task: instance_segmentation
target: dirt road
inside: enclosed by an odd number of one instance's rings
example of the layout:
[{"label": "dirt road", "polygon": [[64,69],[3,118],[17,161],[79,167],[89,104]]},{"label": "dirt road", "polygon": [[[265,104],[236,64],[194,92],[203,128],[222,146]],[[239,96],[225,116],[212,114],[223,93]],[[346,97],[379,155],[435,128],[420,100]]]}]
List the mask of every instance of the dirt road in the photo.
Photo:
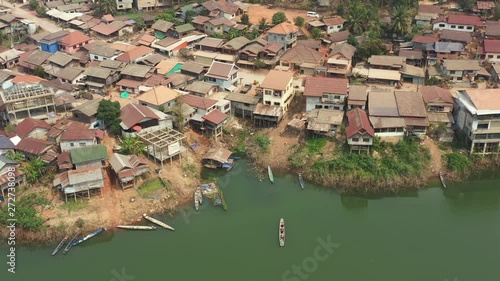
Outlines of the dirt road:
[{"label": "dirt road", "polygon": [[51,32],[56,32],[61,30],[63,29],[54,23],[54,22],[47,18],[41,18],[36,16],[36,12],[22,9],[20,5],[16,3],[15,6],[11,3],[6,1],[3,1],[3,6],[7,7],[12,9],[12,14],[19,17],[34,21],[35,22],[37,26],[39,26],[45,30]]}]

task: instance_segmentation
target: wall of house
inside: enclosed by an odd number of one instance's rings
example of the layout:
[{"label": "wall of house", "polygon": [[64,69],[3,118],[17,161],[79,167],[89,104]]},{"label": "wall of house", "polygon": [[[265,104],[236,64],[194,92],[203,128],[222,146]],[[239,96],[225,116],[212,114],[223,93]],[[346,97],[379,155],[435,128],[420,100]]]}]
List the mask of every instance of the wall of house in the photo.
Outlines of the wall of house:
[{"label": "wall of house", "polygon": [[[140,104],[146,106],[153,108],[157,110],[159,110],[160,105],[155,105],[147,102],[141,101],[139,101]],[[174,99],[170,101],[163,104],[162,104],[165,109],[170,108],[168,107],[175,106],[176,104],[175,99]]]},{"label": "wall of house", "polygon": [[139,94],[140,92],[138,88],[129,88],[124,86],[120,86],[120,92],[126,91],[127,92],[134,94]]},{"label": "wall of house", "polygon": [[95,161],[91,161],[78,164],[75,164],[76,169],[85,168],[95,168],[102,167],[104,166],[103,161],[105,160],[97,160]]},{"label": "wall of house", "polygon": [[93,61],[99,61],[110,60],[114,57],[107,57],[103,56],[90,53],[89,54],[90,60]]},{"label": "wall of house", "polygon": [[[226,89],[228,89],[233,83],[237,83],[237,75],[236,73],[236,78],[227,80],[217,79],[218,78],[205,77],[205,81],[211,83],[219,85],[221,85],[221,88]],[[232,82],[235,81],[236,79],[236,82]]]},{"label": "wall of house", "polygon": [[92,140],[79,140],[65,141],[61,141],[60,143],[60,147],[62,152],[69,151],[76,148],[88,146],[93,144],[97,144],[97,142],[95,138]]},{"label": "wall of house", "polygon": [[281,107],[286,112],[293,98],[295,91],[292,84],[293,79],[291,79],[288,84],[286,90],[282,92],[281,96],[274,96],[275,90],[271,89],[263,89],[263,103],[265,104],[276,105]]},{"label": "wall of house", "polygon": [[132,9],[133,5],[133,0],[116,0],[117,10],[123,10]]},{"label": "wall of house", "polygon": [[49,44],[45,43],[41,43],[41,50],[46,52],[53,53],[57,53],[55,52],[59,51],[59,44],[56,42],[54,42]]},{"label": "wall of house", "polygon": [[332,103],[326,102],[322,98],[318,97],[306,97],[306,111],[309,112],[314,109],[325,109],[340,110],[344,110],[345,99],[344,95],[336,95],[340,98],[334,100],[333,96],[337,96],[335,95],[331,95],[332,97],[330,100],[333,101]]},{"label": "wall of house", "polygon": [[373,143],[373,138],[369,135],[362,135],[358,133],[356,134],[347,140],[349,145],[364,145],[371,146]]},{"label": "wall of house", "polygon": [[375,135],[379,137],[404,137],[405,132],[404,128],[385,128],[383,129],[375,129]]},{"label": "wall of house", "polygon": [[310,68],[300,67],[300,73],[303,75],[313,76],[315,74],[315,70],[314,68]]},{"label": "wall of house", "polygon": [[236,15],[237,14],[233,14],[223,13],[222,11],[222,16],[230,20],[234,19]]},{"label": "wall of house", "polygon": [[343,24],[340,25],[328,26],[327,27],[326,33],[327,31],[328,35],[329,33],[338,32],[343,28]]},{"label": "wall of house", "polygon": [[438,22],[433,25],[433,30],[445,30],[443,29],[451,30],[469,32],[473,32],[474,30],[474,26],[472,25],[454,24],[450,24],[442,22]]},{"label": "wall of house", "polygon": [[487,53],[484,55],[484,59],[486,59],[491,62],[495,63],[499,63],[500,61],[500,53]]},{"label": "wall of house", "polygon": [[128,34],[132,34],[134,31],[133,32],[133,27],[131,26],[126,26],[124,27],[118,31],[119,36],[123,36]]},{"label": "wall of house", "polygon": [[224,31],[222,26],[215,26],[209,23],[205,23],[204,27],[205,29],[205,33],[209,34],[218,33],[222,34],[223,32]]},{"label": "wall of house", "polygon": [[82,83],[84,82],[85,76],[83,72],[74,79],[73,80],[59,79],[62,83],[69,83],[73,85],[78,85],[76,84]]}]

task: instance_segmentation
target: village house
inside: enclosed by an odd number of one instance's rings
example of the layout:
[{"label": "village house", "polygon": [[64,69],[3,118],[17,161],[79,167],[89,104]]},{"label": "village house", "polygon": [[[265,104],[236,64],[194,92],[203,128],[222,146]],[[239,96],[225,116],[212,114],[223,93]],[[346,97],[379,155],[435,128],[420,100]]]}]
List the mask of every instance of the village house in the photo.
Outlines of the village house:
[{"label": "village house", "polygon": [[401,70],[406,62],[406,58],[401,56],[396,56],[376,55],[372,55],[368,60],[369,65],[370,63],[370,68],[375,69],[397,70],[397,71]]},{"label": "village house", "polygon": [[344,111],[348,93],[348,79],[342,78],[327,78],[317,76],[319,77],[306,77],[305,81],[304,94],[306,98],[306,112],[310,112],[314,109],[331,109]]},{"label": "village house", "polygon": [[337,45],[346,43],[348,38],[349,38],[350,32],[347,30],[343,30],[345,31],[336,32],[329,34],[327,42],[331,43],[330,48],[334,48]]},{"label": "village house", "polygon": [[203,79],[208,67],[205,67],[205,65],[194,61],[186,61],[182,66],[180,70],[180,73],[184,75],[190,76],[195,78],[195,80],[203,80]]},{"label": "village house", "polygon": [[173,29],[174,25],[173,23],[160,19],[153,24],[151,28],[153,29],[155,34],[154,34],[156,38],[162,39],[168,36],[168,34],[171,34],[171,29]]},{"label": "village house", "polygon": [[440,66],[440,70],[444,75],[449,76],[451,81],[456,82],[462,81],[466,80],[471,82],[474,81],[477,72],[482,69],[479,65],[478,61],[474,60],[464,59],[446,59],[448,60],[443,60]]},{"label": "village house", "polygon": [[350,152],[355,151],[361,152],[362,151],[366,151],[368,154],[371,146],[372,146],[375,135],[374,129],[370,123],[367,113],[363,109],[355,108],[348,111],[346,115],[347,116],[348,124],[345,130],[347,141],[350,148]]},{"label": "village house", "polygon": [[335,136],[343,122],[344,112],[340,111],[325,109],[314,109],[307,113],[307,132],[309,136]]},{"label": "village house", "polygon": [[350,74],[352,67],[352,59],[357,48],[347,43],[343,44],[339,44],[334,47],[331,51],[328,57],[327,64],[327,77],[345,77]]},{"label": "village house", "polygon": [[338,32],[343,29],[343,25],[345,21],[342,17],[337,16],[335,17],[329,18],[325,18],[322,20],[325,25],[324,30],[327,34],[333,33],[334,32]]},{"label": "village house", "polygon": [[122,187],[122,189],[130,188],[135,186],[137,178],[145,176],[149,171],[149,167],[146,160],[143,157],[134,155],[125,155],[117,153],[114,153],[112,157],[108,160],[113,170],[116,175],[116,184]]},{"label": "village house", "polygon": [[142,105],[150,107],[161,111],[161,107],[165,110],[172,107],[176,105],[176,100],[180,94],[174,90],[162,85],[159,86],[154,88],[144,93],[137,97],[138,102]]},{"label": "village house", "polygon": [[349,85],[348,93],[347,109],[350,110],[354,108],[359,108],[365,110],[366,108],[367,99],[368,87],[365,85]]},{"label": "village house", "polygon": [[178,14],[180,11],[180,17],[184,19],[186,18],[186,13],[191,10],[197,14],[199,14],[204,8],[201,4],[197,3],[192,3],[180,7],[177,11]]},{"label": "village house", "polygon": [[74,85],[85,85],[85,82],[83,81],[85,77],[84,73],[85,69],[78,67],[67,67],[63,69],[62,69],[57,72],[56,72],[54,76],[59,79],[62,83],[68,83]]},{"label": "village house", "polygon": [[498,89],[471,89],[471,90],[456,91],[457,97],[456,101],[458,106],[455,115],[455,119],[459,128],[464,134],[470,149],[470,153],[489,154],[500,152],[500,101]]},{"label": "village house", "polygon": [[282,108],[283,113],[287,111],[295,94],[295,90],[293,86],[293,74],[292,72],[276,70],[270,70],[263,81],[260,85],[263,95],[263,104],[277,106]]},{"label": "village house", "polygon": [[94,92],[103,93],[110,87],[118,80],[119,74],[115,70],[103,67],[97,66],[99,67],[89,67],[85,70],[84,75],[86,78],[85,83],[90,91]]},{"label": "village house", "polygon": [[59,51],[60,45],[59,47],[59,42],[63,40],[69,33],[70,32],[66,30],[62,30],[57,32],[49,34],[42,38],[39,43],[42,51],[50,53],[54,53],[58,51]]},{"label": "village house", "polygon": [[297,41],[297,45],[302,45],[308,47],[317,51],[318,51],[321,49],[322,45],[322,40],[306,39],[308,40],[299,40]]},{"label": "village house", "polygon": [[91,38],[79,31],[72,31],[59,42],[59,50],[63,51],[69,54],[73,54],[80,50],[81,47],[91,42]]},{"label": "village house", "polygon": [[191,24],[189,23],[181,25],[178,26],[175,26],[174,29],[171,34],[168,35],[171,36],[174,38],[179,39],[187,36],[197,29]]},{"label": "village house", "polygon": [[484,37],[487,38],[494,37],[492,38],[500,39],[500,21],[486,21],[485,25],[486,29],[485,27]]},{"label": "village house", "polygon": [[193,95],[201,97],[208,97],[218,92],[219,90],[219,86],[214,84],[201,81],[196,81],[189,85],[185,88],[185,92],[186,91]]},{"label": "village house", "polygon": [[268,37],[268,43],[276,43],[280,44],[283,48],[285,52],[296,44],[297,40],[297,34],[299,29],[295,25],[285,22],[284,22],[275,26],[267,31]]},{"label": "village house", "polygon": [[223,17],[227,19],[232,19],[241,14],[242,11],[240,7],[232,3],[225,1],[219,1],[212,0],[204,2],[201,5],[209,12],[208,16],[214,18],[219,17]]},{"label": "village house", "polygon": [[89,198],[93,195],[101,194],[101,190],[104,186],[104,178],[102,170],[100,167],[90,167],[88,168],[84,168],[73,170],[69,170],[56,175],[53,181],[53,187],[60,190],[64,196],[66,203],[68,199],[68,196],[73,197],[76,203],[77,198]]},{"label": "village house", "polygon": [[12,160],[8,158],[3,155],[0,155],[0,188],[2,196],[5,200],[7,191],[11,187],[16,187],[24,183],[24,176],[23,172],[19,168],[21,164],[16,161]]},{"label": "village house", "polygon": [[439,128],[441,124],[444,124],[446,128],[446,131],[441,131],[437,137],[439,141],[449,142],[453,141],[454,132],[451,128],[454,123],[454,119],[452,113],[455,103],[453,98],[449,90],[445,89],[435,86],[424,86],[420,88],[420,92],[422,95],[427,112],[428,119],[431,126]]},{"label": "village house", "polygon": [[24,72],[27,73],[33,73],[36,68],[39,67],[43,67],[43,66],[47,60],[52,54],[53,53],[50,53],[38,50],[34,50],[33,52],[28,52],[20,55],[19,62],[19,69]]},{"label": "village house", "polygon": [[416,25],[430,25],[432,21],[437,19],[440,16],[444,15],[444,10],[441,6],[437,5],[421,5],[423,4],[419,5],[417,14],[415,18]]},{"label": "village house", "polygon": [[44,157],[42,156],[51,150],[56,151],[54,145],[50,142],[46,140],[29,138],[23,138],[14,148],[16,152],[19,152],[23,154],[27,160]]},{"label": "village house", "polygon": [[481,58],[495,64],[500,63],[500,40],[487,39],[483,41],[482,48],[479,48],[479,52],[481,56]]},{"label": "village house", "polygon": [[20,83],[0,91],[0,95],[5,108],[3,118],[3,124],[7,124],[9,122],[18,122],[25,118],[30,117],[38,119],[47,119],[50,112],[55,112],[54,92],[51,88],[45,87],[39,84],[34,84]]},{"label": "village house", "polygon": [[172,118],[164,113],[153,108],[148,106],[139,104],[130,103],[121,109],[121,118],[122,122],[120,124],[122,131],[122,135],[126,136],[131,134],[133,135],[143,130],[150,131],[165,128],[172,128]]},{"label": "village house", "polygon": [[224,44],[221,48],[221,52],[225,54],[236,55],[238,54],[241,49],[251,42],[251,41],[246,38],[246,37],[241,36],[232,39]]},{"label": "village house", "polygon": [[80,122],[88,124],[91,124],[97,121],[97,111],[101,98],[95,98],[93,99],[88,101],[78,106],[72,110],[72,115],[74,119],[79,121]]},{"label": "village house", "polygon": [[262,97],[256,96],[237,93],[230,93],[224,98],[229,101],[230,101],[231,111],[234,116],[238,116],[244,118],[252,118],[254,112]]},{"label": "village house", "polygon": [[423,68],[415,66],[408,64],[404,64],[403,68],[400,71],[401,76],[403,81],[404,82],[422,85],[425,83],[425,72]]},{"label": "village house", "polygon": [[200,15],[199,15],[192,18],[191,23],[195,28],[195,29],[199,31],[204,32],[205,28],[205,23],[209,21],[211,19],[208,17]]},{"label": "village house", "polygon": [[133,7],[138,11],[152,11],[157,9],[161,9],[171,4],[166,1],[160,1],[142,0],[137,0],[133,2]]},{"label": "village house", "polygon": [[47,60],[47,62],[44,66],[45,73],[50,74],[48,75],[53,76],[61,70],[67,67],[72,66],[79,66],[79,62],[78,58],[74,57],[63,52],[58,51],[50,56]]},{"label": "village house", "polygon": [[65,131],[70,130],[85,130],[89,128],[90,127],[86,124],[73,120],[66,118],[64,118],[59,120],[52,126],[47,135],[49,141],[53,143],[59,143],[60,141],[61,136]]},{"label": "village house", "polygon": [[443,59],[455,59],[459,58],[461,54],[465,51],[463,43],[453,42],[435,42],[432,48],[427,49],[427,60],[430,61],[434,60],[435,61]]},{"label": "village house", "polygon": [[124,79],[134,81],[143,82],[147,79],[152,75],[153,75],[154,69],[155,68],[147,66],[136,64],[127,64],[121,71],[121,76],[123,81]]},{"label": "village house", "polygon": [[237,24],[232,21],[224,17],[221,17],[217,18],[211,19],[204,23],[204,32],[209,35],[216,34],[223,34],[224,32],[228,32],[230,28],[234,27]]},{"label": "village house", "polygon": [[238,72],[239,68],[233,63],[232,64],[214,61],[211,65],[208,71],[205,75],[205,81],[211,83],[215,84],[220,85],[221,88],[230,92],[234,92],[239,85],[239,81]]},{"label": "village house", "polygon": [[129,63],[133,63],[137,62],[146,57],[152,54],[154,54],[154,49],[144,46],[141,45],[131,49],[127,51],[115,58],[115,60]]},{"label": "village house", "polygon": [[204,51],[215,52],[220,52],[221,50],[222,44],[223,46],[226,41],[227,40],[216,38],[210,37],[206,37],[201,40],[195,44],[195,48],[198,50]]},{"label": "village house", "polygon": [[400,49],[399,52],[398,56],[406,58],[406,64],[412,65],[415,66],[421,66],[424,60],[423,59],[423,54],[422,50],[416,50]]},{"label": "village house", "polygon": [[135,40],[136,44],[145,46],[150,47],[153,42],[158,39],[156,37],[149,34],[145,32],[142,32]]},{"label": "village house", "polygon": [[468,15],[450,14],[447,18],[443,17],[436,19],[433,23],[433,30],[444,30],[444,29],[461,31],[466,32],[474,32],[475,28],[480,28],[483,26],[483,22],[481,21],[480,17],[472,15]]},{"label": "village house", "polygon": [[407,134],[412,134],[420,138],[424,137],[429,126],[429,122],[427,116],[427,112],[423,100],[422,96],[420,92],[412,92],[396,91],[394,94],[396,101],[397,105],[397,109],[400,117],[404,118],[405,128]]},{"label": "village house", "polygon": [[122,52],[118,50],[112,48],[107,45],[99,45],[93,47],[89,49],[88,53],[91,61],[96,61],[113,60],[121,54],[122,54]]},{"label": "village house", "polygon": [[439,38],[440,43],[441,42],[456,42],[461,43],[465,45],[469,44],[472,40],[472,36],[471,33],[452,30],[448,30],[444,29],[446,30],[441,30]]},{"label": "village house", "polygon": [[108,158],[107,150],[105,146],[100,144],[94,144],[92,145],[79,147],[70,150],[71,160],[74,165],[75,165],[76,169],[89,168],[101,168],[105,166],[105,162]]},{"label": "village house", "polygon": [[209,113],[217,108],[217,100],[186,94],[188,95],[182,95],[181,98],[182,103],[187,105],[195,109],[195,113],[190,121],[194,126],[195,128],[199,129],[202,127],[203,123],[202,117]]},{"label": "village house", "polygon": [[15,66],[19,63],[20,57],[20,55],[25,53],[24,51],[20,51],[15,49],[9,49],[11,50],[7,50],[0,53],[0,69],[9,69]]},{"label": "village house", "polygon": [[92,27],[93,35],[98,38],[105,40],[109,40],[129,34],[133,33],[133,26],[125,22],[121,21],[114,21],[108,24],[103,22],[99,24]]},{"label": "village house", "polygon": [[100,130],[94,129],[87,129],[83,130],[67,130],[62,133],[60,137],[60,144],[61,152],[69,151],[76,148],[87,146],[99,143],[104,136],[104,132]]},{"label": "village house", "polygon": [[324,62],[326,57],[324,54],[302,45],[298,45],[290,49],[283,54],[280,59],[280,66],[284,66],[289,68],[291,70],[300,72],[300,74],[313,76],[318,73],[320,68],[323,69]]},{"label": "village house", "polygon": [[473,9],[476,13],[476,11],[479,13],[484,12],[488,12],[492,11],[495,7],[495,2],[493,1],[478,1],[477,0],[475,9]]},{"label": "village house", "polygon": [[438,38],[432,36],[428,36],[416,35],[412,38],[413,48],[415,50],[420,50],[425,51],[431,48],[435,42],[438,42]]},{"label": "village house", "polygon": [[224,148],[220,147],[213,147],[208,150],[203,156],[202,160],[201,158],[201,162],[204,166],[204,167],[216,169],[214,168],[223,168],[230,169],[233,165],[233,159],[230,158],[232,153],[232,152]]},{"label": "village house", "polygon": [[57,155],[56,164],[59,172],[62,172],[67,171],[73,169],[73,162],[72,164],[71,159],[70,152],[68,151],[64,152],[63,152]]},{"label": "village house", "polygon": [[116,2],[116,6],[118,11],[120,11],[129,10],[133,8],[133,0],[115,0]]},{"label": "village house", "polygon": [[51,127],[46,121],[32,118],[28,117],[23,120],[15,127],[13,132],[22,139],[27,138],[39,139],[43,140],[47,140],[47,135]]},{"label": "village house", "polygon": [[0,155],[4,155],[10,152],[14,152],[14,149],[15,145],[9,137],[5,135],[0,135]]},{"label": "village house", "polygon": [[229,116],[218,109],[215,109],[207,114],[202,116],[203,123],[203,127],[202,128],[205,134],[206,134],[212,137],[217,141],[217,138],[222,135],[223,131],[223,126],[227,123],[228,119]]},{"label": "village house", "polygon": [[403,138],[405,133],[405,120],[399,116],[399,112],[393,91],[381,92],[370,91],[368,95],[368,107],[369,119],[374,129],[376,136],[390,140],[399,140]]}]

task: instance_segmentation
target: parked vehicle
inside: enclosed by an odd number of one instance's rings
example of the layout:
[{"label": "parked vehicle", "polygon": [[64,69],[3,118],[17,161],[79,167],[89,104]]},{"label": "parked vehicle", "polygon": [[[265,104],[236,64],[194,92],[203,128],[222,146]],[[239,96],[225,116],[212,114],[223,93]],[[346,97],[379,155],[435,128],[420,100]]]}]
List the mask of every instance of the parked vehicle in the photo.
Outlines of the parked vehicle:
[{"label": "parked vehicle", "polygon": [[240,92],[244,94],[245,94],[252,88],[252,84],[245,84],[243,88],[242,88]]},{"label": "parked vehicle", "polygon": [[318,13],[310,11],[307,12],[307,17],[319,18],[320,16]]}]

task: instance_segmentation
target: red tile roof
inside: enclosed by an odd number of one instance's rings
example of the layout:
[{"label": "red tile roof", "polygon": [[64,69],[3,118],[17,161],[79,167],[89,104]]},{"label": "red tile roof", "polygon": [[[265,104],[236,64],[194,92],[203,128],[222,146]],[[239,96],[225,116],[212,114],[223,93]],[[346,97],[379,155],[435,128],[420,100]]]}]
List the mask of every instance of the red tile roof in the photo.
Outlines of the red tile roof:
[{"label": "red tile roof", "polygon": [[14,131],[20,138],[24,138],[37,128],[46,129],[47,131],[51,129],[51,127],[49,124],[42,120],[34,119],[29,117],[27,118],[26,118],[21,122],[14,128]]},{"label": "red tile roof", "polygon": [[74,32],[70,32],[60,43],[62,45],[68,46],[72,46],[89,41],[92,39],[79,31],[72,31]]},{"label": "red tile roof", "polygon": [[353,136],[357,133],[363,135],[367,134],[374,137],[374,130],[372,126],[369,121],[367,113],[363,110],[359,108],[355,108],[347,112],[348,124],[346,128],[346,134],[347,138],[351,138]]},{"label": "red tile roof", "polygon": [[487,53],[500,53],[500,40],[484,40],[483,42],[484,52]]},{"label": "red tile roof", "polygon": [[340,25],[344,23],[346,21],[341,17],[335,17],[331,18],[323,19],[323,21],[326,25],[331,26],[336,25]]},{"label": "red tile roof", "polygon": [[285,34],[294,33],[298,32],[299,28],[292,24],[285,22],[284,22],[275,26],[269,30],[268,29],[268,33],[281,34]]},{"label": "red tile roof", "polygon": [[184,95],[181,97],[183,102],[188,105],[196,108],[205,109],[205,110],[211,107],[217,103],[217,101],[212,99],[204,98],[188,94],[189,95]]},{"label": "red tile roof", "polygon": [[305,84],[304,92],[304,96],[317,97],[321,97],[324,93],[334,94],[347,95],[348,91],[348,79],[342,78],[328,78],[317,76],[319,77],[306,77]]},{"label": "red tile roof", "polygon": [[489,10],[494,8],[495,7],[495,3],[492,1],[477,1],[477,9],[480,10]]},{"label": "red tile roof", "polygon": [[48,81],[44,79],[37,76],[30,75],[26,75],[20,74],[22,75],[17,75],[12,81],[12,83],[16,84],[23,83],[38,83],[44,81]]},{"label": "red tile roof", "polygon": [[126,62],[130,62],[135,60],[145,55],[154,51],[153,49],[146,46],[141,45],[126,52],[117,57],[115,60],[120,61]]},{"label": "red tile roof", "polygon": [[227,119],[228,117],[229,116],[223,113],[218,109],[216,109],[207,114],[202,117],[205,121],[209,121],[209,122],[217,125],[221,123]]},{"label": "red tile roof", "polygon": [[415,35],[412,40],[412,42],[417,43],[429,44],[434,43],[438,41],[438,38],[430,36],[427,36]]},{"label": "red tile roof", "polygon": [[443,101],[453,104],[454,102],[453,98],[449,90],[435,86],[422,86],[420,90],[421,93],[424,101],[426,103],[442,100]]},{"label": "red tile roof", "polygon": [[23,138],[15,147],[15,150],[18,151],[25,153],[36,155],[38,156],[42,154],[46,151],[51,147],[52,147],[52,143],[48,141],[36,139],[27,138]]},{"label": "red tile roof", "polygon": [[90,129],[85,129],[87,130],[68,130],[63,132],[61,136],[61,141],[67,141],[86,140],[92,140],[95,138],[95,134],[94,130]]},{"label": "red tile roof", "polygon": [[448,16],[447,23],[450,24],[458,24],[473,25],[479,27],[483,26],[483,22],[481,20],[478,16],[468,15],[464,15],[452,14]]},{"label": "red tile roof", "polygon": [[141,122],[145,119],[154,119],[158,120],[159,118],[149,107],[137,104],[130,103],[121,109],[121,119],[123,124],[129,129]]}]

